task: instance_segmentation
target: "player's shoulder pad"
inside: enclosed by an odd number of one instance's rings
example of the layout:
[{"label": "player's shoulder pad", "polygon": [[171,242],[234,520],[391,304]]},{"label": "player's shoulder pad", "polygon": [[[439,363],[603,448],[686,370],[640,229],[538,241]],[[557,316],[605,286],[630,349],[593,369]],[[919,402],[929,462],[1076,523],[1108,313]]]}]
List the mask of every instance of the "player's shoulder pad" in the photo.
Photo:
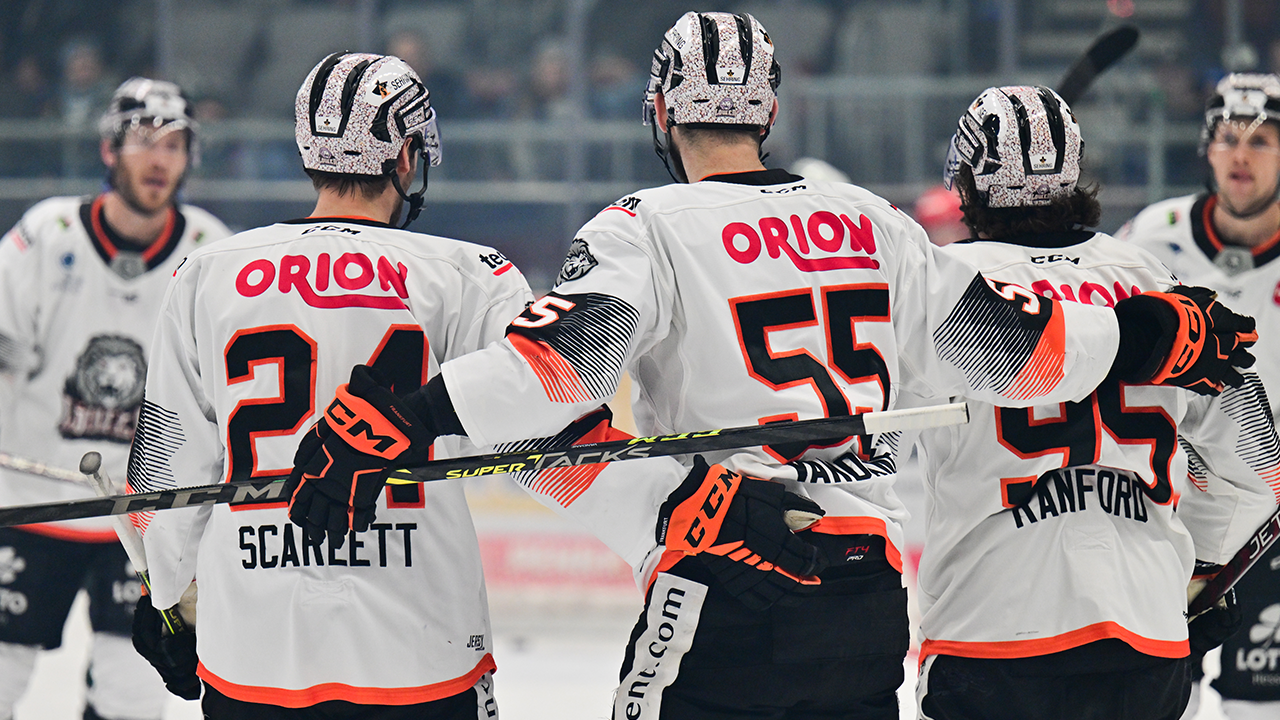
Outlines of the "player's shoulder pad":
[{"label": "player's shoulder pad", "polygon": [[13,242],[20,250],[25,251],[37,246],[46,238],[53,234],[75,230],[80,223],[79,214],[80,206],[90,199],[86,197],[63,196],[45,199],[35,204],[24,213],[19,221],[3,238],[2,242]]},{"label": "player's shoulder pad", "polygon": [[1189,228],[1191,211],[1199,197],[1198,195],[1187,195],[1168,199],[1151,204],[1142,210],[1117,231],[1116,238],[1127,241],[1140,241],[1152,234],[1157,234]]},{"label": "player's shoulder pad", "polygon": [[195,205],[181,204],[178,209],[187,221],[187,233],[194,243],[198,245],[229,237],[233,234],[223,222],[209,212]]}]

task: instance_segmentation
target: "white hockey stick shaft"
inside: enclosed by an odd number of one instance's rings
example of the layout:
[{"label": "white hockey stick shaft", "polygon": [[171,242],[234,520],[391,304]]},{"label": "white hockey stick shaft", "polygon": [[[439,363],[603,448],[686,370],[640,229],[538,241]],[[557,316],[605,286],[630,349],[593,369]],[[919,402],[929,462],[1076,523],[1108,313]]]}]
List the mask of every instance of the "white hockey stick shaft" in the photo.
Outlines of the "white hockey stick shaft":
[{"label": "white hockey stick shaft", "polygon": [[85,475],[30,459],[5,453],[0,453],[0,467],[14,471],[59,481],[77,484],[83,487],[92,483]]},{"label": "white hockey stick shaft", "polygon": [[[151,586],[145,548],[140,534],[133,524],[129,514],[112,515],[113,527],[139,579],[149,595],[151,592]],[[100,497],[109,497],[115,495],[117,491],[109,477],[101,467],[101,454],[92,451],[85,454],[80,461],[80,471],[90,482]],[[171,633],[177,633],[186,629],[186,625],[175,609],[157,609],[165,620]]]}]

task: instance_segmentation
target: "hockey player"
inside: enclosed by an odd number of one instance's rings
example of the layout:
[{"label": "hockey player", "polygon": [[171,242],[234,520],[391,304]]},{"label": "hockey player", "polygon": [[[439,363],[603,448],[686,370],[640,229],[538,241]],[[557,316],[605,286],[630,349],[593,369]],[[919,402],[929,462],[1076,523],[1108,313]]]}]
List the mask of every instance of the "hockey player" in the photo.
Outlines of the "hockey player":
[{"label": "hockey player", "polygon": [[[312,216],[247,231],[191,257],[176,273],[162,305],[145,400],[129,470],[130,488],[139,492],[284,472],[301,436],[355,363],[372,365],[371,374],[402,394],[417,388],[446,361],[500,339],[507,323],[533,299],[520,273],[495,249],[403,230],[419,211],[428,168],[442,159],[435,117],[427,90],[411,68],[394,56],[336,52],[320,62],[303,81],[296,98],[296,138],[304,166],[319,194]],[[143,522],[156,608],[172,607],[195,577],[199,579],[197,646],[206,718],[494,718],[492,641],[478,546],[460,481],[408,487],[384,494],[374,525],[337,543],[306,539],[288,520],[284,503],[158,512]],[[429,438],[413,449],[418,462],[428,458]],[[421,163],[424,187],[407,194]],[[456,453],[457,441],[435,449]]]},{"label": "hockey player", "polygon": [[[1019,409],[972,402],[967,426],[922,432],[919,446],[928,497],[928,521],[919,579],[923,639],[918,690],[920,717],[932,720],[1109,717],[1139,720],[1175,720],[1188,700],[1186,591],[1195,559],[1225,563],[1273,510],[1280,495],[1280,448],[1261,383],[1248,371],[1244,384],[1213,399],[1172,388],[1132,385],[1111,378],[1081,401]],[[1111,307],[1150,291],[1164,291],[1175,282],[1154,255],[1089,229],[1101,216],[1095,192],[1078,186],[1082,136],[1069,106],[1048,87],[988,88],[967,110],[954,137],[946,185],[958,184],[965,220],[975,237],[947,248],[999,283],[1014,283],[1055,300]],[[1174,486],[1186,473],[1188,458],[1178,445],[1179,436],[1191,445],[1201,466],[1212,468],[1240,496],[1229,523],[1196,522],[1196,543],[1174,508]]]},{"label": "hockey player", "polygon": [[[1165,263],[1179,279],[1213,288],[1230,304],[1255,316],[1261,331],[1256,371],[1268,388],[1273,416],[1280,401],[1280,287],[1280,194],[1280,76],[1258,74],[1232,74],[1220,81],[1207,105],[1201,148],[1210,168],[1208,192],[1161,201],[1145,209],[1121,229],[1117,236],[1149,251]],[[1231,635],[1224,644],[1221,675],[1212,682],[1223,698],[1223,712],[1233,720],[1276,716],[1280,711],[1280,664],[1268,650],[1280,639],[1273,631],[1280,619],[1280,548],[1277,544],[1241,581],[1236,590],[1245,628]],[[1194,497],[1197,491],[1189,486],[1183,491]],[[1189,715],[1199,703],[1195,693]],[[1197,679],[1201,674],[1198,663],[1194,669]]]},{"label": "hockey player", "polygon": [[[134,77],[118,87],[100,123],[102,159],[108,169],[108,191],[92,198],[62,197],[48,199],[29,209],[0,245],[0,450],[72,469],[87,450],[99,451],[108,474],[122,479],[142,397],[150,340],[160,298],[172,272],[193,248],[229,234],[224,225],[202,209],[177,203],[177,194],[196,155],[196,125],[180,89],[171,83]],[[130,621],[141,588],[109,522],[100,519],[55,523],[0,530],[0,555],[7,571],[0,574],[6,601],[0,604],[0,718],[8,718],[27,684],[39,648],[59,647],[65,618],[79,588],[88,590],[93,637],[86,718],[160,718],[167,695],[159,679],[129,643]],[[0,504],[8,505],[94,496],[91,490],[5,470],[0,476]]]},{"label": "hockey player", "polygon": [[[440,375],[388,411],[349,403],[350,389],[333,403],[317,431],[325,439],[299,447],[291,518],[315,530],[344,533],[351,517],[367,522],[388,463],[411,464],[389,452],[375,458],[353,428],[416,420],[414,428],[429,435],[465,434],[480,444],[549,434],[611,395],[624,369],[631,372],[636,422],[644,434],[672,433],[890,408],[901,386],[1028,405],[1043,395],[1060,401],[1085,397],[1111,371],[1130,378],[1174,383],[1221,382],[1231,362],[1246,362],[1233,316],[1179,303],[1193,317],[1219,323],[1207,339],[1235,360],[1167,379],[1168,351],[1181,352],[1168,295],[1129,304],[1135,315],[1039,298],[1018,287],[987,284],[973,268],[933,249],[920,226],[884,200],[852,185],[813,181],[761,165],[761,144],[776,115],[779,70],[767,32],[748,14],[690,13],[667,32],[654,58],[645,107],[658,150],[679,184],[636,192],[601,211],[577,233],[554,290],[512,321],[504,341],[444,364]],[[892,462],[882,452],[894,438],[855,437],[790,443],[693,459],[682,473],[629,472],[627,462],[610,465],[594,482],[577,483],[561,510],[586,522],[633,566],[648,598],[625,655],[614,718],[895,718],[908,632],[900,556],[902,507],[892,491]],[[797,535],[778,527],[781,511],[793,508],[826,516]],[[1153,333],[1139,347],[1130,333],[1143,321]],[[1157,315],[1170,320],[1168,335],[1156,330]]]}]

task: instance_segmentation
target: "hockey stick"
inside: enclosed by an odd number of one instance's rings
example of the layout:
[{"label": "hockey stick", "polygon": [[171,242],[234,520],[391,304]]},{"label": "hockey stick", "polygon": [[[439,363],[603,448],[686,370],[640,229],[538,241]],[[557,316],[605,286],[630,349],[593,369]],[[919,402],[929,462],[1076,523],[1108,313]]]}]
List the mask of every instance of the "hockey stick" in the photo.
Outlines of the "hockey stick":
[{"label": "hockey stick", "polygon": [[1071,67],[1058,84],[1057,92],[1068,105],[1072,105],[1091,85],[1096,77],[1122,58],[1138,43],[1140,33],[1134,25],[1122,25],[1101,35]]},{"label": "hockey stick", "polygon": [[0,453],[0,467],[44,478],[77,484],[83,487],[90,483],[84,475],[61,468],[48,465],[38,461],[4,453]]},{"label": "hockey stick", "polygon": [[[969,417],[964,402],[947,405],[869,413],[833,418],[823,418],[587,444],[561,448],[507,452],[431,461],[421,466],[393,471],[388,483],[401,484],[543,470],[628,460],[786,443],[828,441],[851,436],[918,429],[966,423]],[[264,476],[210,485],[115,496],[0,508],[0,527],[223,503],[256,504],[283,503],[284,476]]]},{"label": "hockey stick", "polygon": [[1189,603],[1187,613],[1189,618],[1193,618],[1214,606],[1271,547],[1280,535],[1280,508],[1249,538],[1251,539],[1214,575],[1210,578],[1202,589]]}]

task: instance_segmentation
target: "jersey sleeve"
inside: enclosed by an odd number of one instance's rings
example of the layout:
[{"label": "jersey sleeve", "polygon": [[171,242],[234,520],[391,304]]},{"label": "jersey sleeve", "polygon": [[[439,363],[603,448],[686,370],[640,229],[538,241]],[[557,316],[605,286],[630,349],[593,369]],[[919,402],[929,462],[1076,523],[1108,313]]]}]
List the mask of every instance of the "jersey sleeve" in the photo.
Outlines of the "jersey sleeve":
[{"label": "jersey sleeve", "polygon": [[930,243],[923,236],[905,244],[896,268],[895,327],[902,350],[903,388],[923,397],[962,396],[1003,406],[1023,407],[1046,402],[1077,401],[1087,396],[1107,376],[1119,344],[1119,326],[1112,310],[1084,304],[1055,301],[1015,284],[989,280],[963,259]]},{"label": "jersey sleeve", "polygon": [[26,375],[39,367],[37,325],[40,294],[37,290],[40,276],[40,255],[36,247],[39,231],[35,208],[22,217],[19,223],[0,239],[0,373],[11,376]]},{"label": "jersey sleeve", "polygon": [[1266,392],[1256,373],[1246,371],[1244,385],[1239,388],[1228,388],[1217,398],[1192,398],[1186,420],[1179,426],[1180,442],[1187,452],[1189,487],[1184,488],[1177,513],[1194,538],[1198,560],[1219,564],[1227,562],[1274,512],[1280,499],[1280,443],[1270,413]]},{"label": "jersey sleeve", "polygon": [[641,240],[642,222],[618,213],[603,213],[585,225],[573,244],[558,286],[510,321],[503,341],[442,367],[442,374],[462,426],[478,445],[491,445],[536,436],[550,436],[611,398],[632,358],[645,351],[660,338],[654,330],[670,324],[669,292],[657,292],[668,281],[659,276],[665,266]]},{"label": "jersey sleeve", "polygon": [[[213,407],[203,387],[193,330],[195,274],[184,268],[179,271],[167,290],[153,338],[144,399],[128,464],[128,492],[150,492],[176,488],[214,484],[219,481],[224,458]],[[159,608],[172,607],[195,577],[196,557],[204,527],[211,513],[211,506],[134,514],[132,518],[142,534],[149,565],[154,605]]]}]

